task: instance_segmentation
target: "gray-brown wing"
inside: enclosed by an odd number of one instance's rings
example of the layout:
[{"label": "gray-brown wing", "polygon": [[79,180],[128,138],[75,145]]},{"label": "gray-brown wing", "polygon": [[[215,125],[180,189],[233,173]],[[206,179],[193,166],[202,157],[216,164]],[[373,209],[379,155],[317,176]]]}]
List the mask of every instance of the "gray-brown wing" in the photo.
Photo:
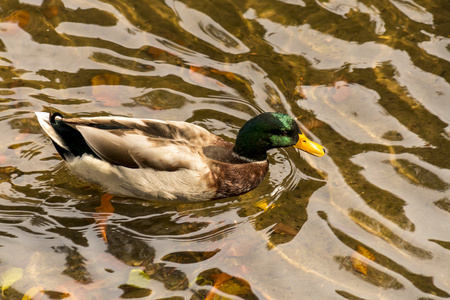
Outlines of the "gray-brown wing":
[{"label": "gray-brown wing", "polygon": [[107,130],[89,126],[76,125],[76,128],[83,136],[85,140],[94,153],[107,162],[118,165],[134,168],[153,168],[158,170],[173,171],[182,168],[198,170],[204,170],[205,166],[204,157],[198,146],[190,144],[183,140],[176,140],[149,136],[138,130],[129,130],[117,129]]},{"label": "gray-brown wing", "polygon": [[82,118],[64,119],[65,122],[73,127],[82,126],[86,126],[108,130],[129,131],[138,130],[142,135],[154,137],[177,140],[183,140],[191,144],[202,146],[210,145],[214,141],[218,139],[218,137],[212,134],[205,129],[194,124],[177,121],[164,121],[153,119],[143,119],[119,117],[96,117],[92,118]]}]

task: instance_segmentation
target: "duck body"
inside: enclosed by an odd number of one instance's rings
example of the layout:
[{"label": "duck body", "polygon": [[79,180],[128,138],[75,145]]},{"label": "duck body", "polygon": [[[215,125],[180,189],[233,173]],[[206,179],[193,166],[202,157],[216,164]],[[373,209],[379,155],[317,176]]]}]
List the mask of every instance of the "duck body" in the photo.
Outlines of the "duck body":
[{"label": "duck body", "polygon": [[[241,129],[236,145],[232,144],[196,125],[184,122],[118,117],[64,118],[58,113],[52,115],[37,111],[37,117],[41,126],[51,139],[56,149],[72,171],[87,180],[103,186],[110,194],[158,200],[201,201],[239,195],[254,189],[264,178],[268,170],[268,164],[265,147],[274,148],[271,141],[268,146],[259,142],[251,132],[252,127],[246,130]],[[297,143],[299,127],[295,124],[291,137],[296,141],[289,141],[288,146]],[[245,142],[237,143],[242,131],[251,135],[242,137]],[[252,143],[257,147],[255,151],[249,151],[247,143]],[[287,134],[285,129],[282,137]]]}]

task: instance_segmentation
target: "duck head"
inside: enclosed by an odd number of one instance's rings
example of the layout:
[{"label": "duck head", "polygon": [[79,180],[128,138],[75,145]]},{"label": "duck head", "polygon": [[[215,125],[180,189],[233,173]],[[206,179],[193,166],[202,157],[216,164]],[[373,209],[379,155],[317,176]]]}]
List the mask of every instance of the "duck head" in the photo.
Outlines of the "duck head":
[{"label": "duck head", "polygon": [[274,148],[293,146],[294,147],[316,156],[323,156],[325,152],[324,148],[320,145],[310,140],[303,134],[295,120],[291,117],[285,114],[268,112],[259,115],[249,120],[239,131],[233,151],[238,155],[252,161],[261,161],[267,159],[267,151]]}]

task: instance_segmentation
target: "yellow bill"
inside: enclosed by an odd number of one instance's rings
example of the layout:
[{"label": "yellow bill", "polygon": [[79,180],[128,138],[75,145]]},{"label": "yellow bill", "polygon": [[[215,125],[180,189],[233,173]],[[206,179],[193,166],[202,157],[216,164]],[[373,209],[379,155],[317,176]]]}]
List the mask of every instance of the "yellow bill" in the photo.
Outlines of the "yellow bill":
[{"label": "yellow bill", "polygon": [[299,139],[298,141],[293,147],[300,149],[306,152],[319,157],[323,156],[325,153],[325,149],[320,145],[310,140],[303,134],[299,134]]}]

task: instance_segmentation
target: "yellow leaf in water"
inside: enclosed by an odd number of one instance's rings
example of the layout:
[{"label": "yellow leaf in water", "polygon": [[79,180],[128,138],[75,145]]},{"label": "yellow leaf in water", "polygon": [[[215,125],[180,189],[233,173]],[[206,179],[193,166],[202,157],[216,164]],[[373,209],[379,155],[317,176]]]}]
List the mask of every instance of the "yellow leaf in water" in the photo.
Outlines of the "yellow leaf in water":
[{"label": "yellow leaf in water", "polygon": [[351,256],[352,265],[354,270],[361,273],[365,275],[367,275],[367,264],[365,261],[361,260],[357,254],[358,253],[367,258],[373,261],[375,260],[375,256],[368,250],[358,244],[357,249]]},{"label": "yellow leaf in water", "polygon": [[33,287],[27,290],[27,291],[22,298],[22,300],[32,300],[35,295],[41,291],[42,290],[38,287]]},{"label": "yellow leaf in water", "polygon": [[256,207],[260,208],[264,211],[267,211],[270,207],[271,206],[267,204],[267,200],[261,200],[257,202],[253,205]]},{"label": "yellow leaf in water", "polygon": [[14,267],[9,269],[1,274],[1,284],[2,296],[4,292],[7,289],[17,281],[23,276],[23,269]]},{"label": "yellow leaf in water", "polygon": [[150,279],[150,278],[143,270],[139,269],[132,269],[129,274],[129,279],[128,277],[127,285],[130,285],[139,288],[145,289],[149,287]]},{"label": "yellow leaf in water", "polygon": [[352,265],[354,270],[361,273],[365,275],[367,275],[367,264],[358,258],[357,253],[356,251],[352,254],[351,259]]},{"label": "yellow leaf in water", "polygon": [[359,245],[357,247],[357,252],[364,256],[365,257],[373,261],[375,261],[375,257],[370,251],[363,247]]}]

